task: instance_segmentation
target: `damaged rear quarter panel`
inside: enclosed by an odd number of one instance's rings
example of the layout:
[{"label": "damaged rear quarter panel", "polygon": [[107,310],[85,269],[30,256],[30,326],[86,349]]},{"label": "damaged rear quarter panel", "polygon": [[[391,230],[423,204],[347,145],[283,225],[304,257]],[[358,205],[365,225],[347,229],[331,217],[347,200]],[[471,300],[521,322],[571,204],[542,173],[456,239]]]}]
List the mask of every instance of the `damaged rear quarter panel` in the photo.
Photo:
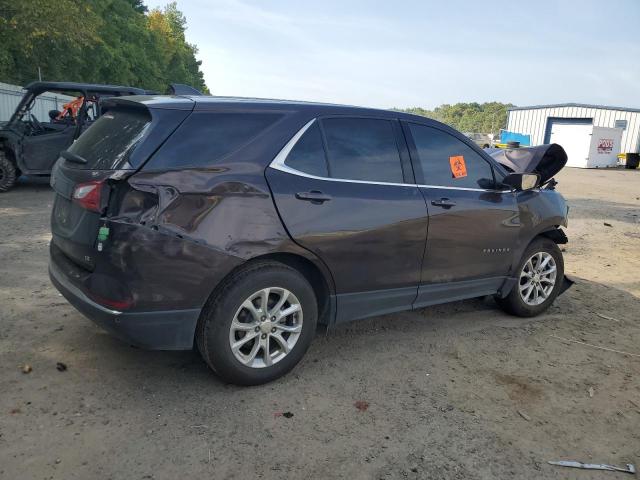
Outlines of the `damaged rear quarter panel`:
[{"label": "damaged rear quarter panel", "polygon": [[219,282],[236,267],[251,258],[275,252],[303,253],[289,238],[281,223],[272,201],[262,167],[253,163],[234,162],[210,167],[154,172],[141,172],[127,179],[129,190],[122,199],[119,211],[108,220],[113,231],[108,263],[120,270],[120,275],[124,275],[136,300],[137,307],[149,309],[202,307],[209,295]]}]

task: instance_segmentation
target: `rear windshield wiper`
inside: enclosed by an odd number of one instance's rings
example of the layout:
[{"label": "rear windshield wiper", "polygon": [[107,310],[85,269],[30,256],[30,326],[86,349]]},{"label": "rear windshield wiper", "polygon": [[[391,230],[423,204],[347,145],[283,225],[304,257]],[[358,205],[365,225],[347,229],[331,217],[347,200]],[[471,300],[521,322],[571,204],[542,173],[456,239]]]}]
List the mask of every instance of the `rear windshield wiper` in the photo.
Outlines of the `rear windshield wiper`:
[{"label": "rear windshield wiper", "polygon": [[63,150],[60,154],[64,159],[75,163],[83,164],[87,164],[87,159],[84,158],[78,155],[67,150]]}]

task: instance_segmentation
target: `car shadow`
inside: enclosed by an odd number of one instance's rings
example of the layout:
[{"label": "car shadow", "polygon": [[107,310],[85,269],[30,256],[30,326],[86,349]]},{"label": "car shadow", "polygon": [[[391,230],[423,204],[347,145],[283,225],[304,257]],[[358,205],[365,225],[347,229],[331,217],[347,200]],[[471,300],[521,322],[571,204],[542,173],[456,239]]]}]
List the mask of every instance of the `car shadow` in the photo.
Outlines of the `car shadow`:
[{"label": "car shadow", "polygon": [[50,187],[50,176],[21,176],[16,183],[16,185],[14,188],[20,187],[37,186],[42,186],[42,185]]},{"label": "car shadow", "polygon": [[[15,202],[15,196],[20,197],[24,195],[35,194],[46,194],[47,192],[54,193],[49,183],[49,177],[26,177],[22,176],[14,186],[7,191],[0,193],[0,200],[7,200],[11,199]],[[19,207],[19,204],[13,204],[12,207]]]},{"label": "car shadow", "polygon": [[[554,328],[563,323],[569,328],[580,328],[582,318],[587,315],[598,321],[609,322],[597,316],[598,312],[608,312],[608,304],[628,304],[630,313],[640,306],[638,298],[625,291],[579,278],[571,278],[576,281],[574,286],[558,298],[546,313],[536,318],[520,318],[509,315],[500,310],[491,297],[487,297],[428,307],[417,310],[376,317],[320,330],[301,364],[286,376],[270,384],[255,389],[309,382],[318,375],[331,376],[332,369],[343,371],[351,368],[355,371],[367,370],[372,364],[381,363],[376,369],[384,369],[384,360],[390,352],[407,357],[417,352],[409,348],[405,351],[402,346],[402,339],[422,339],[425,345],[441,342],[454,343],[457,336],[467,336],[481,330],[492,329],[519,329],[535,324],[549,325]],[[145,385],[159,395],[170,395],[177,389],[183,392],[236,392],[244,388],[224,384],[207,366],[196,351],[149,351],[131,347],[105,333],[77,314],[79,324],[68,341],[75,355],[89,360],[102,382],[112,379],[123,388],[134,391]],[[376,359],[376,352],[383,353],[380,359]]]}]

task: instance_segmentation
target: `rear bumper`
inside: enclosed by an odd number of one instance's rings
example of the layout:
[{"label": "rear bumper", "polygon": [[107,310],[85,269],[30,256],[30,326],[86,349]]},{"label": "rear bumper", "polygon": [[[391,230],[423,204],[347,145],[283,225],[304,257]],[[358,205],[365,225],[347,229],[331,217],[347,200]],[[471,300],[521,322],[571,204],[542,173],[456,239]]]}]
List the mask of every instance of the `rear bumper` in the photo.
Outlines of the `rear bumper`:
[{"label": "rear bumper", "polygon": [[195,330],[200,313],[200,309],[177,310],[140,312],[122,312],[109,309],[98,304],[86,296],[78,287],[74,286],[56,266],[52,261],[49,265],[49,275],[53,284],[58,290],[75,308],[92,321],[104,329],[127,343],[147,349],[162,350],[190,350],[193,346]]}]

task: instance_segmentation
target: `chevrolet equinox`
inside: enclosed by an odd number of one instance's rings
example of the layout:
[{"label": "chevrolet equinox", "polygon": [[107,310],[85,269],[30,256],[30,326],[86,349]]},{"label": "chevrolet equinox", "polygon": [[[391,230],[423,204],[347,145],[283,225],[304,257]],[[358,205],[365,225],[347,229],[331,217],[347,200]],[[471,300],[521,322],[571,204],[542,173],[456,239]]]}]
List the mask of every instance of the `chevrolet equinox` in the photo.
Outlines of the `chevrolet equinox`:
[{"label": "chevrolet equinox", "polygon": [[138,96],[109,99],[104,105],[104,114],[58,159],[50,182],[56,193],[51,217],[50,278],[72,305],[103,328],[131,344],[152,349],[198,349],[208,365],[225,381],[244,385],[261,384],[282,376],[300,362],[320,324],[326,327],[357,319],[492,294],[498,305],[513,315],[534,316],[547,309],[564,287],[563,257],[557,245],[567,240],[560,227],[567,224],[567,207],[551,178],[567,161],[563,150],[556,145],[490,155],[454,129],[433,120],[400,112],[306,102],[194,96]]}]

